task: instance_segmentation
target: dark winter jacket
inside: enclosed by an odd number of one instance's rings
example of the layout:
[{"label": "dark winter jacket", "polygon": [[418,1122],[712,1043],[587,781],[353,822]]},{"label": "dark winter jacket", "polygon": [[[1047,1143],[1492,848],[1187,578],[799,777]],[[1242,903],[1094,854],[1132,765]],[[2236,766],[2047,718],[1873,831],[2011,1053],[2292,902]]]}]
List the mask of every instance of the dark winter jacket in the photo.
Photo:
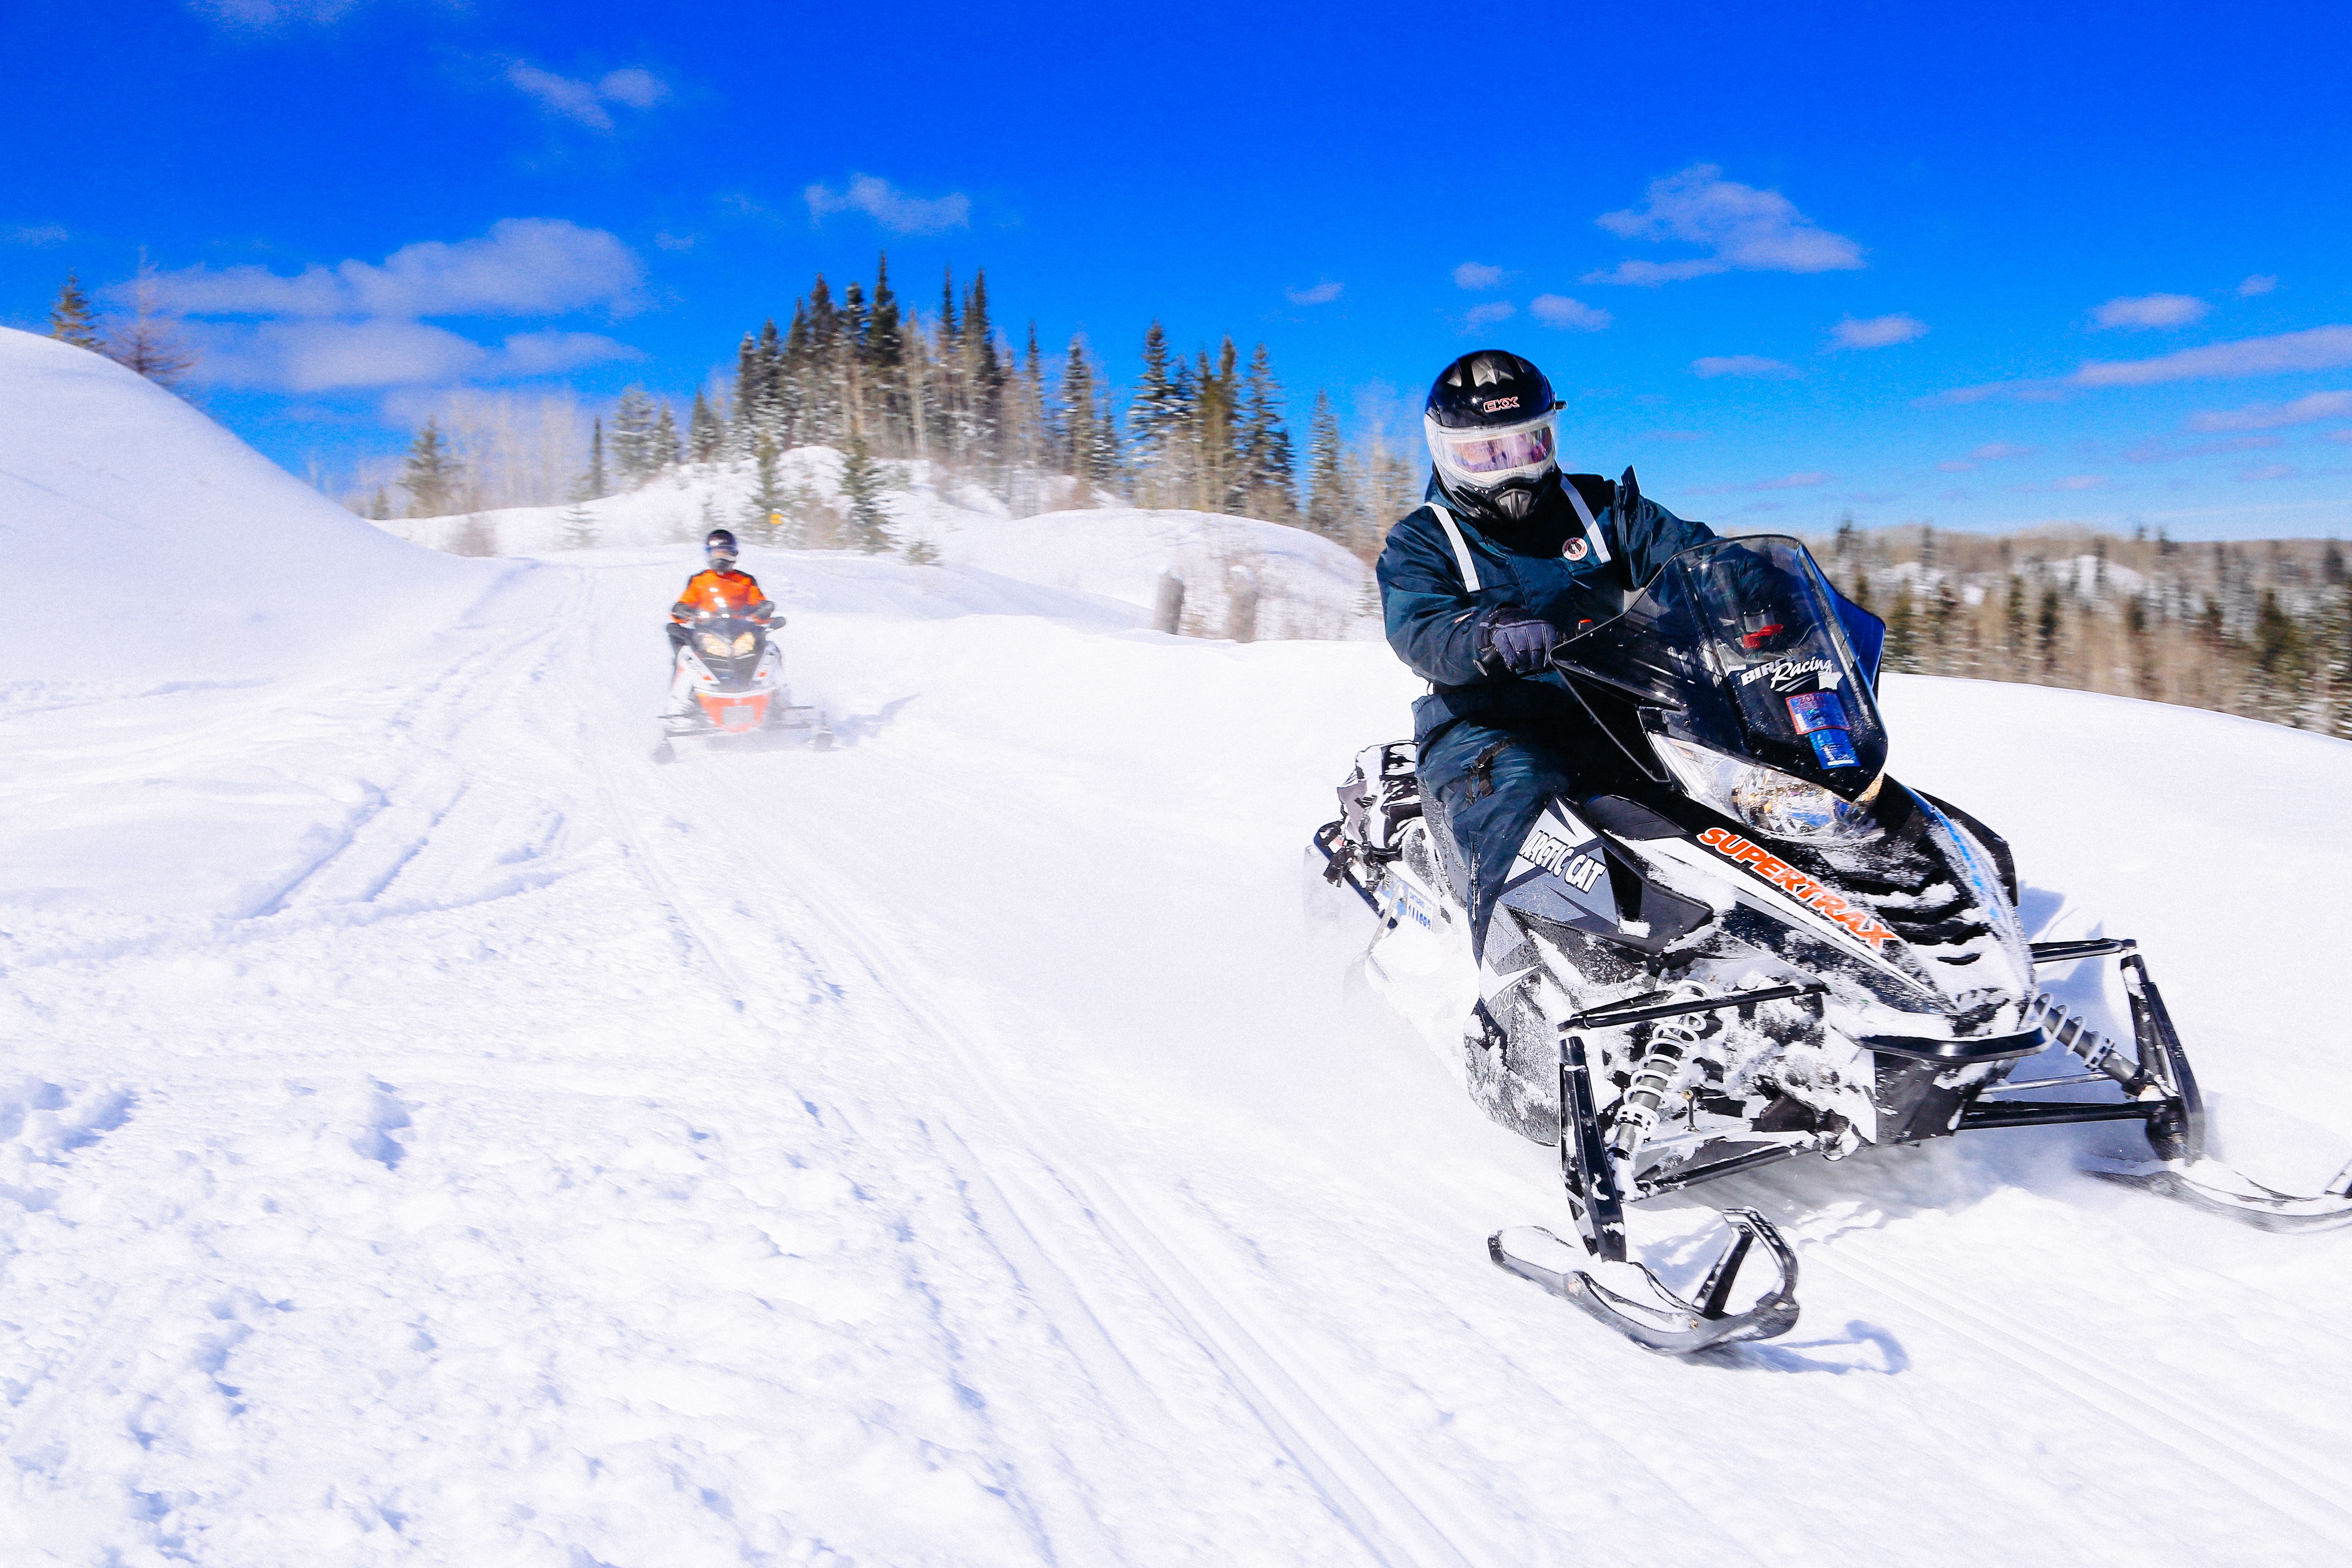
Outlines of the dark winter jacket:
[{"label": "dark winter jacket", "polygon": [[[1377,565],[1388,640],[1399,657],[1433,684],[1432,694],[1415,702],[1416,740],[1423,742],[1444,725],[1470,715],[1508,728],[1581,720],[1581,710],[1555,672],[1519,676],[1480,668],[1480,621],[1497,605],[1517,605],[1549,622],[1567,636],[1615,616],[1673,555],[1717,537],[1706,525],[1683,520],[1643,498],[1630,518],[1619,516],[1616,486],[1596,475],[1563,476],[1592,518],[1589,529],[1564,486],[1549,493],[1528,523],[1509,530],[1474,521],[1448,502],[1433,475],[1424,502],[1392,528]],[[1477,581],[1474,589],[1435,508],[1450,512]]]}]

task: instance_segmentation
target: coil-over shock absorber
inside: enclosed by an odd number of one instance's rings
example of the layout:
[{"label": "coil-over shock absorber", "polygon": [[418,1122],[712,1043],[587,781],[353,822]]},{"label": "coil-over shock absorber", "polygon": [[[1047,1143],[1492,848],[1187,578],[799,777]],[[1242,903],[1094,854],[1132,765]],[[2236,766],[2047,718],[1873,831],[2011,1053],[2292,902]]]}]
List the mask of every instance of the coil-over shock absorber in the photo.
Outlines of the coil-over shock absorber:
[{"label": "coil-over shock absorber", "polygon": [[[1660,1020],[1654,1024],[1646,1048],[1616,1110],[1612,1137],[1612,1152],[1622,1161],[1630,1161],[1656,1123],[1660,1103],[1680,1068],[1721,1025],[1716,1015],[1708,1013]],[[1677,990],[1692,1000],[1705,994],[1697,986],[1685,985]]]}]

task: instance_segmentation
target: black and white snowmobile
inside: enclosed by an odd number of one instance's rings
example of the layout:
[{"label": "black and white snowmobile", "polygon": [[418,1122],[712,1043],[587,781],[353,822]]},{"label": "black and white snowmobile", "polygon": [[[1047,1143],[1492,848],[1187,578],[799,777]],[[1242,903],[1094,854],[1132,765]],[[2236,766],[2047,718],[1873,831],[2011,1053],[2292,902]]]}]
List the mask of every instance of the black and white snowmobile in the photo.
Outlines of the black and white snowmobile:
[{"label": "black and white snowmobile", "polygon": [[[1692,1297],[1678,1296],[1628,1252],[1624,1205],[1802,1154],[1841,1159],[1866,1143],[1904,1144],[1980,1130],[2104,1121],[2142,1123],[2153,1155],[2097,1173],[2280,1230],[2352,1223],[2352,1165],[2317,1198],[2279,1194],[2208,1160],[2199,1088],[2156,985],[2130,940],[2028,942],[2008,845],[1968,813],[1886,776],[1887,739],[1874,697],[1881,624],[1838,595],[1799,541],[1764,537],[1709,542],[1676,556],[1620,615],[1559,645],[1553,667],[1606,742],[1583,799],[1556,798],[1519,847],[1486,942],[1483,977],[1470,953],[1467,871],[1437,796],[1422,789],[1410,742],[1368,747],[1339,793],[1343,815],[1316,833],[1308,864],[1331,889],[1351,890],[1379,921],[1364,961],[1369,979],[1402,1005],[1434,994],[1456,1020],[1484,995],[1463,1046],[1469,1092],[1501,1124],[1557,1149],[1585,1255],[1612,1263],[1649,1302],[1605,1286],[1550,1232],[1526,1226],[1490,1238],[1490,1258],[1653,1349],[1680,1353],[1783,1333],[1796,1322],[1796,1258],[1771,1224],[1751,1208],[1723,1211],[1735,1237]],[[2128,1046],[2104,1037],[2037,985],[2037,970],[2109,957],[2118,962],[2134,1035]],[[1741,1264],[1760,1246],[1776,1279],[1747,1306],[1730,1305]],[[2056,1047],[2072,1055],[2066,1069],[2020,1079],[2015,1069]]]},{"label": "black and white snowmobile", "polygon": [[782,653],[773,635],[774,626],[752,615],[729,616],[705,613],[686,624],[686,645],[676,652],[670,693],[660,717],[663,734],[653,753],[656,763],[673,762],[676,741],[742,737],[792,731],[805,731],[805,743],[820,751],[830,746],[832,736],[822,714],[814,707],[793,705],[782,679]]}]

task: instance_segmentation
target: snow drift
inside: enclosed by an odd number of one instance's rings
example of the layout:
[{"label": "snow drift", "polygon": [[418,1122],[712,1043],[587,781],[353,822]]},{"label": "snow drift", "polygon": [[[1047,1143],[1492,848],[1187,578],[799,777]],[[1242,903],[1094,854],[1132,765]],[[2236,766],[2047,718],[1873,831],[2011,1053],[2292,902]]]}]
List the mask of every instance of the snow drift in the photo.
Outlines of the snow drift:
[{"label": "snow drift", "polygon": [[99,354],[21,331],[0,329],[0,675],[22,699],[26,683],[111,686],[237,679],[292,668],[397,621],[412,626],[444,620],[496,574],[392,540],[288,475],[184,402]]}]

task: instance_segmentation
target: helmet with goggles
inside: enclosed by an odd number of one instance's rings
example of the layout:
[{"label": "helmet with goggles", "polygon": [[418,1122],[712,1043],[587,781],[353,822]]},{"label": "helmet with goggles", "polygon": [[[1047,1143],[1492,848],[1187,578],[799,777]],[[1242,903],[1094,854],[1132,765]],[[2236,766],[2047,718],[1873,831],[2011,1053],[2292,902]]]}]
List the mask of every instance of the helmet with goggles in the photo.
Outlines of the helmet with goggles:
[{"label": "helmet with goggles", "polygon": [[704,545],[707,556],[712,567],[720,571],[730,570],[739,552],[736,538],[730,531],[721,529],[712,531],[706,538]]},{"label": "helmet with goggles", "polygon": [[1482,351],[1458,358],[1433,383],[1425,405],[1424,434],[1443,489],[1463,504],[1520,521],[1528,516],[1540,491],[1558,470],[1556,445],[1557,405],[1548,380],[1531,363],[1503,351]]}]

